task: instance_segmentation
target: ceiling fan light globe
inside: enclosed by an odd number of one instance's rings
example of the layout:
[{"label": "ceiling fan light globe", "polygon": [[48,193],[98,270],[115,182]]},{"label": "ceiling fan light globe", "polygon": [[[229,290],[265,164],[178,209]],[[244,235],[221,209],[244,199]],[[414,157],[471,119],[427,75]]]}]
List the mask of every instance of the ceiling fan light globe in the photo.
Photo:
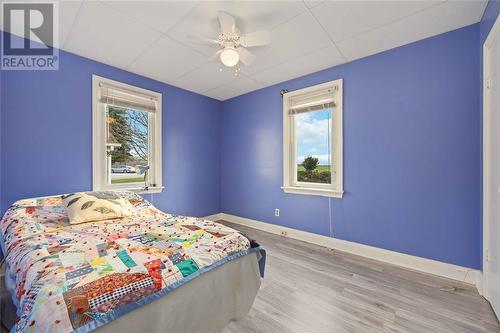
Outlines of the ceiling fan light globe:
[{"label": "ceiling fan light globe", "polygon": [[223,64],[228,67],[232,67],[236,65],[239,62],[240,58],[238,51],[234,48],[226,48],[221,52],[220,57],[220,59]]}]

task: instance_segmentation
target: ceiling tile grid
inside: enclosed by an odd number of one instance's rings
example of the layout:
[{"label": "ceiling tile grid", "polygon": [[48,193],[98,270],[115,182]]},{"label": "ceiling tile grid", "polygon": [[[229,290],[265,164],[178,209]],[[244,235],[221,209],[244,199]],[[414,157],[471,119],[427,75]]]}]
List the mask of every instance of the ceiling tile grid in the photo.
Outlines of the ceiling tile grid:
[{"label": "ceiling tile grid", "polygon": [[287,22],[280,25],[271,31],[272,36],[271,45],[257,48],[251,50],[257,57],[256,61],[245,70],[250,74],[263,71],[306,54],[332,45],[331,41],[328,36],[309,13],[305,12]]},{"label": "ceiling tile grid", "polygon": [[344,59],[335,46],[329,46],[324,48],[295,58],[291,60],[268,69],[251,75],[251,77],[267,86],[316,72],[343,63]]},{"label": "ceiling tile grid", "polygon": [[[487,0],[381,1],[327,1],[315,0],[293,1],[152,1],[77,0],[59,2],[59,13],[60,47],[67,51],[217,99],[224,100],[274,84],[377,53],[478,22],[487,4]],[[271,45],[249,49],[257,58],[251,66],[241,65],[241,73],[236,77],[232,69],[225,68],[214,54],[218,48],[198,41],[192,37],[216,38],[219,33],[217,13],[221,9],[235,17],[237,27],[242,34],[264,29],[271,31]]]},{"label": "ceiling tile grid", "polygon": [[350,39],[345,40],[338,43],[340,49],[350,60],[354,60],[407,44],[456,29],[465,26],[462,22],[479,22],[485,7],[478,6],[477,2],[467,1],[447,1],[446,3],[436,6],[429,10],[419,12],[414,15],[385,26],[374,29]]},{"label": "ceiling tile grid", "polygon": [[381,26],[389,24],[399,19],[410,16],[422,10],[444,2],[445,1],[354,1],[347,6],[341,1],[327,1],[311,9],[313,14],[327,31],[334,42],[336,42],[347,39]]},{"label": "ceiling tile grid", "polygon": [[153,42],[157,41],[161,35],[158,31],[153,30],[136,20],[110,7],[99,1],[85,1],[81,7],[77,21],[75,22],[64,46],[67,51],[92,59],[121,68],[125,68],[132,61],[147,48],[151,47]]},{"label": "ceiling tile grid", "polygon": [[121,11],[127,15],[136,19],[147,26],[160,32],[165,33],[172,28],[178,23],[183,20],[185,16],[189,14],[199,3],[198,1],[114,1],[106,0],[105,3],[119,11]]},{"label": "ceiling tile grid", "polygon": [[126,68],[130,71],[168,83],[172,83],[178,78],[187,73],[199,67],[208,61],[205,56],[173,40],[166,35],[162,35],[159,40],[154,43],[151,47],[147,49]]}]

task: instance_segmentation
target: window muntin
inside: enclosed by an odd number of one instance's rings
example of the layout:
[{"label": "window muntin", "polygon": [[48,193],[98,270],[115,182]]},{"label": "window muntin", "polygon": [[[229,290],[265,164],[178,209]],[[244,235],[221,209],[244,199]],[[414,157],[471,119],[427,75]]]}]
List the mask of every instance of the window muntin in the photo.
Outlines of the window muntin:
[{"label": "window muntin", "polygon": [[94,190],[113,189],[128,189],[152,192],[159,192],[162,188],[161,149],[161,94],[96,76],[93,76],[93,186]]},{"label": "window muntin", "polygon": [[343,192],[342,175],[342,79],[283,94],[284,154],[284,179],[283,190],[289,193],[308,194],[341,197]]}]

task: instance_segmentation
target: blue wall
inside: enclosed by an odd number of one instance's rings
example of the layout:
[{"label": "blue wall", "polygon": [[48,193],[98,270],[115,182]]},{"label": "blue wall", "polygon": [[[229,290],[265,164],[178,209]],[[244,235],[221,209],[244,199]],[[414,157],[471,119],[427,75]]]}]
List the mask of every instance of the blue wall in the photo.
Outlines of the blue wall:
[{"label": "blue wall", "polygon": [[[253,92],[223,103],[222,132],[221,196],[223,212],[325,235],[330,235],[330,213],[334,237],[473,268],[480,267],[479,222],[480,201],[479,100],[479,25],[477,24]],[[331,199],[331,213],[328,199],[323,197],[284,194],[280,188],[282,184],[282,101],[279,93],[281,89],[293,90],[339,78],[344,78],[344,199]],[[274,217],[274,208],[281,208],[281,217]]]},{"label": "blue wall", "polygon": [[161,209],[174,213],[202,216],[220,212],[220,118],[221,102],[75,55],[61,51],[59,71],[2,71],[1,76],[1,178],[1,208],[3,213],[16,199],[74,191],[90,190],[92,185],[92,74],[98,75],[163,93],[163,179],[166,189],[160,194],[154,195],[154,203]]},{"label": "blue wall", "polygon": [[[491,12],[498,13],[498,2],[490,2],[481,23],[253,92],[222,103],[199,95],[62,51],[59,71],[0,72],[0,211],[4,211],[15,200],[25,197],[91,189],[91,75],[95,74],[164,93],[163,155],[165,191],[154,196],[155,205],[168,212],[201,216],[224,212],[410,254],[474,268],[480,267],[480,136],[480,51],[477,46],[484,41],[485,31],[491,28]],[[293,90],[344,77],[344,174],[345,195],[342,200],[282,193],[282,106],[279,91],[284,88]],[[281,217],[274,217],[274,208],[281,208]]]}]

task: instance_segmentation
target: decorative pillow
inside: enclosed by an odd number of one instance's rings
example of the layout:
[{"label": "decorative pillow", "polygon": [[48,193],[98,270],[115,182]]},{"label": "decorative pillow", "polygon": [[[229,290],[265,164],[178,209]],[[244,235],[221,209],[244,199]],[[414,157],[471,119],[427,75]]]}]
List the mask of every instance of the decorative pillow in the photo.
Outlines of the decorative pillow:
[{"label": "decorative pillow", "polygon": [[71,225],[86,222],[96,221],[109,219],[120,218],[133,215],[138,211],[126,198],[113,191],[97,191],[93,192],[81,192],[61,196]]}]

